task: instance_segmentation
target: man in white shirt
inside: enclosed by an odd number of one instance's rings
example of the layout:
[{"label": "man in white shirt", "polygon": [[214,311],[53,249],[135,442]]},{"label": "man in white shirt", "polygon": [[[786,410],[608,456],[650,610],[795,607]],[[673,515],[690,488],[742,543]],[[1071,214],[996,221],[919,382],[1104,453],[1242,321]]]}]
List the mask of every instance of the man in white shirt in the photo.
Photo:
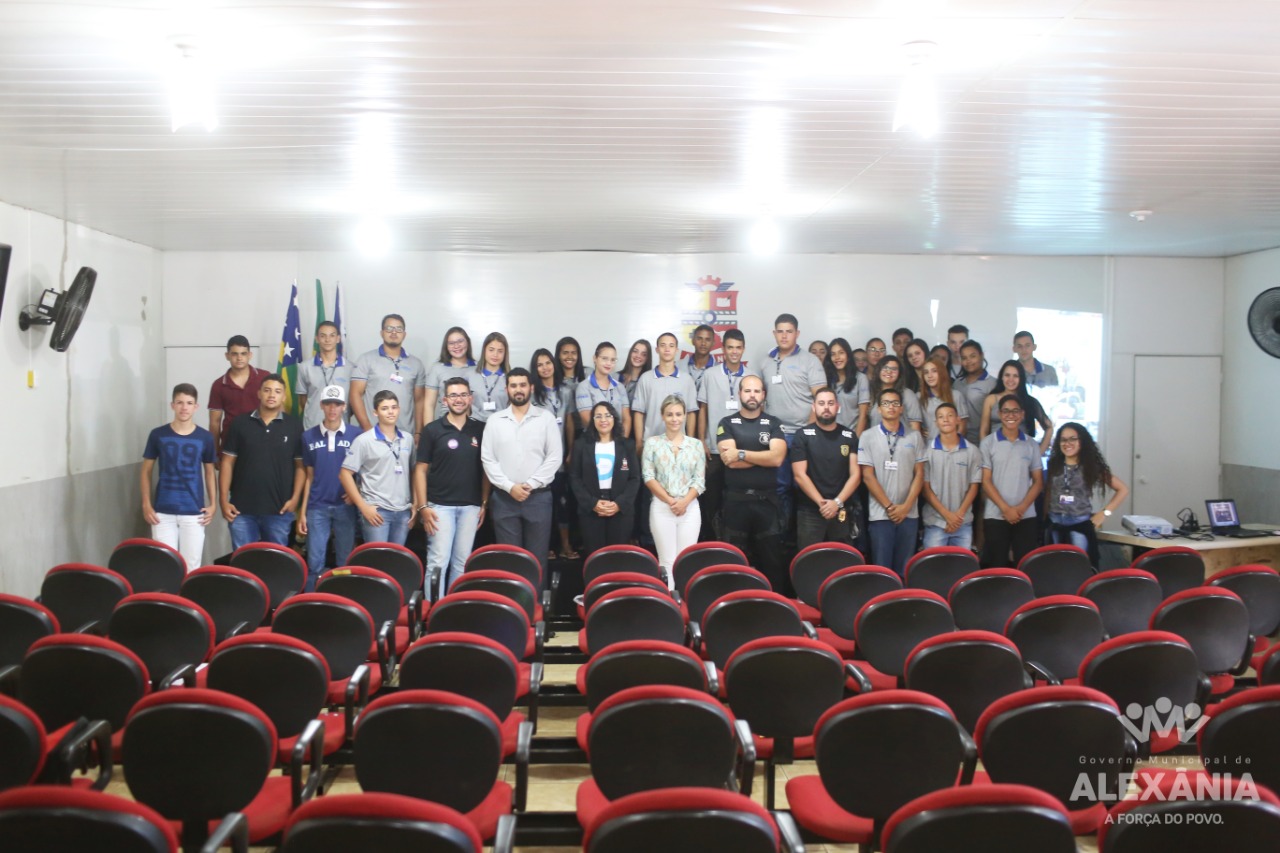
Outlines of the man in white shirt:
[{"label": "man in white shirt", "polygon": [[561,432],[554,415],[547,409],[530,405],[532,382],[530,372],[523,368],[514,368],[506,374],[506,387],[509,406],[493,414],[487,422],[481,449],[482,464],[492,486],[491,507],[495,537],[498,543],[521,546],[537,556],[546,579],[546,561],[550,540],[553,507],[550,486],[563,460]]}]

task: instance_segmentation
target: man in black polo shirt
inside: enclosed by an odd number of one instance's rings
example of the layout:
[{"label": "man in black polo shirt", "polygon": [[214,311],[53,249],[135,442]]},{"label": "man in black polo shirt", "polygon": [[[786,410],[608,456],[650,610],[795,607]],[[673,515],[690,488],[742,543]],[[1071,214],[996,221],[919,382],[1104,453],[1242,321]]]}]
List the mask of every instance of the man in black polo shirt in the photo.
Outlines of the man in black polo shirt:
[{"label": "man in black polo shirt", "polygon": [[852,430],[841,426],[835,421],[839,406],[835,392],[829,388],[822,388],[816,393],[813,405],[814,423],[799,429],[794,436],[790,454],[798,496],[797,507],[797,546],[802,549],[817,542],[834,541],[849,543],[856,530],[856,505],[848,506],[861,480],[857,457],[858,439]]},{"label": "man in black polo shirt", "polygon": [[413,500],[428,536],[427,565],[428,579],[439,576],[436,598],[445,594],[453,580],[460,576],[473,547],[476,531],[482,522],[489,497],[490,484],[482,469],[481,452],[484,424],[470,416],[471,389],[467,380],[459,376],[445,380],[441,391],[447,414],[428,423],[421,432],[413,484]]},{"label": "man in black polo shirt", "polygon": [[220,466],[220,499],[223,516],[229,523],[233,547],[238,548],[249,543],[263,541],[286,545],[305,481],[301,419],[282,411],[285,394],[284,379],[278,374],[269,374],[262,381],[258,391],[259,407],[248,415],[236,418],[225,433]]},{"label": "man in black polo shirt", "polygon": [[786,457],[787,447],[779,419],[762,414],[766,387],[759,376],[744,376],[739,385],[739,412],[721,418],[716,432],[718,449],[725,468],[725,488],[721,522],[726,541],[745,550],[754,566],[770,580],[774,590],[785,594],[790,585],[785,573],[782,551],[782,523],[777,492],[777,469]]}]

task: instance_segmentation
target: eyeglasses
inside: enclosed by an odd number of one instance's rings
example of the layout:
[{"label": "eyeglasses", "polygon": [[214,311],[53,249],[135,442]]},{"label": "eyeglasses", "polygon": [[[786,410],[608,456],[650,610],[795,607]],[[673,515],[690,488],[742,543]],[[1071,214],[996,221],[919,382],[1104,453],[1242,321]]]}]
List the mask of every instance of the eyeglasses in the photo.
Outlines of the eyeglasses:
[{"label": "eyeglasses", "polygon": [[884,348],[868,348],[867,352],[873,354],[884,354],[887,350]]},{"label": "eyeglasses", "polygon": [[605,413],[593,415],[593,419],[597,421],[613,420],[614,419],[612,415]]},{"label": "eyeglasses", "polygon": [[901,408],[903,404],[899,401],[889,400],[883,400],[885,401],[880,401],[879,406],[883,408]]},{"label": "eyeglasses", "polygon": [[1013,409],[1004,408],[1000,409],[1000,415],[1021,415],[1024,411],[1021,409]]},{"label": "eyeglasses", "polygon": [[393,333],[404,333],[406,327],[402,326],[384,326],[383,329],[384,332]]},{"label": "eyeglasses", "polygon": [[[468,342],[463,338],[459,338],[455,339],[451,339],[447,341],[447,346],[457,346],[464,345]],[[387,329],[390,331],[403,331],[403,327],[399,329]]]},{"label": "eyeglasses", "polygon": [[1069,443],[1074,444],[1078,444],[1080,440],[1078,437],[1064,437],[1060,439],[1060,444],[1065,444]]},{"label": "eyeglasses", "polygon": [[444,395],[446,400],[464,400],[468,399],[473,395],[463,392],[465,393],[452,393]]}]

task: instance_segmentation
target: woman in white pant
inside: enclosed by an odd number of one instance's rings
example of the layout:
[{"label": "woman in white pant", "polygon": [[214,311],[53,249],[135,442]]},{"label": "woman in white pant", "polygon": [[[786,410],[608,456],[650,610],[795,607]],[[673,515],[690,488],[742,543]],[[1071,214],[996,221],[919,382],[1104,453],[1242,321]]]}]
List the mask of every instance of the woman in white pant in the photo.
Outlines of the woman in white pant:
[{"label": "woman in white pant", "polygon": [[697,542],[702,519],[696,498],[705,490],[705,474],[706,458],[702,444],[696,439],[685,434],[686,407],[679,397],[672,395],[663,400],[660,410],[666,432],[660,436],[653,436],[644,442],[642,464],[643,480],[655,498],[650,505],[650,525],[658,553],[658,559],[670,585],[674,584],[671,569],[675,558],[683,549]]}]

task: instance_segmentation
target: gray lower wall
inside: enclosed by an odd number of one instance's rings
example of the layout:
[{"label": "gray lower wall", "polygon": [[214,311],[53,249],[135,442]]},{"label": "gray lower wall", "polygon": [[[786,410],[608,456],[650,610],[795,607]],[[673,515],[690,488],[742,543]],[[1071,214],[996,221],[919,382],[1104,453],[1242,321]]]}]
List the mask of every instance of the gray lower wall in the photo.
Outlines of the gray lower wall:
[{"label": "gray lower wall", "polygon": [[1272,469],[1225,464],[1222,467],[1223,497],[1236,499],[1243,523],[1280,523],[1280,471]]},{"label": "gray lower wall", "polygon": [[139,488],[140,463],[49,480],[0,488],[0,517],[5,520],[0,536],[0,592],[30,597],[37,596],[44,573],[54,565],[67,562],[83,562],[105,565],[113,547],[120,541],[131,536],[147,535],[148,529],[141,516]]}]

